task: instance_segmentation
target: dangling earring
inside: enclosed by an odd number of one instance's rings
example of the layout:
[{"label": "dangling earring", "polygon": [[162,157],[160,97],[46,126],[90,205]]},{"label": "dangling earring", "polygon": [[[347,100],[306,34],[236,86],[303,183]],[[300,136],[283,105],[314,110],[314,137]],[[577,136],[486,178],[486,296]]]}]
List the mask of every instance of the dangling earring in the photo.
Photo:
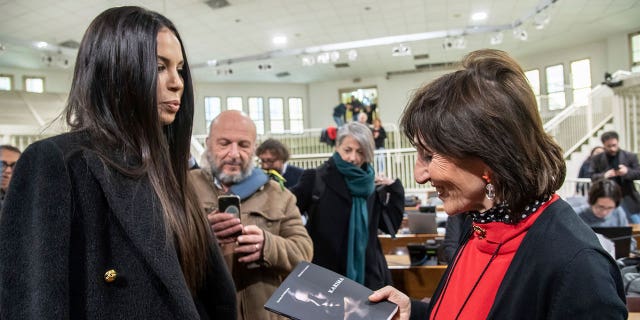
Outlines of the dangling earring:
[{"label": "dangling earring", "polygon": [[485,194],[487,199],[492,200],[495,198],[495,188],[493,184],[491,182],[490,178],[486,174],[481,177],[487,182],[487,183],[485,187]]}]

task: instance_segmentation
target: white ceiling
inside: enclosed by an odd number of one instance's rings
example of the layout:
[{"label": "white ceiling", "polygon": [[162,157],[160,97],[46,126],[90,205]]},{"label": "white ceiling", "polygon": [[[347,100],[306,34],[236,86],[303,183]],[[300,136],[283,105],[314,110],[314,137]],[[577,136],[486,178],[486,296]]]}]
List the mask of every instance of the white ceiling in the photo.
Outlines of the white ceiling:
[{"label": "white ceiling", "polygon": [[[385,75],[390,72],[415,70],[415,65],[456,61],[467,52],[478,48],[493,47],[507,51],[516,56],[527,56],[604,39],[611,35],[617,35],[640,30],[640,0],[558,0],[545,10],[550,16],[550,23],[540,31],[532,26],[534,12],[553,0],[300,0],[227,0],[231,5],[213,10],[202,0],[129,1],[115,0],[48,1],[38,0],[0,0],[0,42],[6,49],[0,57],[0,66],[32,69],[61,68],[42,64],[42,57],[46,52],[33,46],[36,41],[44,41],[54,45],[69,40],[79,41],[91,20],[106,8],[122,5],[139,5],[164,14],[174,22],[182,36],[195,78],[199,81],[224,82],[295,82],[300,83]],[[302,66],[300,54],[295,54],[297,49],[330,44],[400,35],[445,31],[452,35],[466,29],[467,46],[465,50],[443,49],[443,37],[402,43],[410,47],[413,55],[428,54],[429,58],[416,60],[413,56],[391,57],[392,44],[357,49],[358,57],[356,61],[348,61],[344,49],[338,62],[349,62],[349,67],[336,69],[333,64]],[[510,30],[505,30],[503,44],[490,46],[491,32],[483,32],[496,27],[509,28],[523,18],[522,26],[528,33],[528,41],[515,40]],[[270,42],[275,34],[286,35],[290,41],[280,48]],[[470,17],[475,11],[487,11],[488,17],[485,21],[473,22]],[[226,60],[234,63],[215,67],[205,67],[207,60]],[[75,50],[62,49],[62,53],[74,60]],[[258,64],[270,64],[271,70],[259,71]],[[278,78],[276,74],[287,71],[289,76]],[[217,74],[231,68],[234,74]],[[262,60],[255,57],[264,54],[268,59]],[[54,46],[51,54],[55,55],[59,48]]]}]

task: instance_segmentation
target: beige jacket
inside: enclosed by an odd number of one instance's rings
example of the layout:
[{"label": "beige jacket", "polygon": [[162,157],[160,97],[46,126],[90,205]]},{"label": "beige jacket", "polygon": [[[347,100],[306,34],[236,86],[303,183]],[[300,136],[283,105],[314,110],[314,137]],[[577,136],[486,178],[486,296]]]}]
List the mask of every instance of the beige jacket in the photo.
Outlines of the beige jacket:
[{"label": "beige jacket", "polygon": [[[223,250],[227,264],[233,276],[237,292],[238,310],[238,319],[285,319],[263,309],[267,300],[288,274],[300,261],[311,261],[313,252],[313,244],[302,222],[295,196],[287,189],[282,190],[279,184],[271,180],[252,195],[241,203],[241,221],[243,225],[256,225],[263,229],[265,239],[262,260],[257,264],[248,264],[237,262],[238,257],[233,255],[233,244],[223,245]],[[202,208],[217,208],[217,197],[224,193],[214,185],[210,171],[206,168],[189,171]]]}]

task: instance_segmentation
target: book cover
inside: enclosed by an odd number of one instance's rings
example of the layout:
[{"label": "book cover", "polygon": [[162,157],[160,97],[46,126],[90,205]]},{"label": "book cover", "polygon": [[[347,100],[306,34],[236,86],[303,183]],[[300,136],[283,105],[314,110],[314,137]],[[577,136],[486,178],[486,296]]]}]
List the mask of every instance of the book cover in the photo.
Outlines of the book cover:
[{"label": "book cover", "polygon": [[296,267],[276,290],[263,307],[270,311],[292,319],[311,320],[321,319],[325,320],[336,319],[352,320],[361,319],[390,319],[397,310],[397,306],[391,302],[385,301],[377,303],[368,302],[368,297],[373,291],[362,285],[344,276],[309,262],[300,262]]}]

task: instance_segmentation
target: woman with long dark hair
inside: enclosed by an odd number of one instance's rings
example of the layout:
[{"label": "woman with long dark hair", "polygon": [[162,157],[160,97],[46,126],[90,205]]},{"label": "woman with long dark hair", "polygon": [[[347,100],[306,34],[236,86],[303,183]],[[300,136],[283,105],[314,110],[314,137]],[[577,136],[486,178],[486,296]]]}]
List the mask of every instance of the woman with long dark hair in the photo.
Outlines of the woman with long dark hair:
[{"label": "woman with long dark hair", "polygon": [[37,142],[28,147],[18,164],[0,221],[0,319],[33,319],[60,318],[83,319],[113,318],[196,319],[200,318],[235,319],[235,289],[205,218],[198,209],[197,199],[188,181],[187,169],[194,106],[192,81],[182,41],[174,25],[163,15],[137,7],[120,7],[106,10],[93,21],[85,33],[78,53],[70,95],[65,113],[72,132]]}]

